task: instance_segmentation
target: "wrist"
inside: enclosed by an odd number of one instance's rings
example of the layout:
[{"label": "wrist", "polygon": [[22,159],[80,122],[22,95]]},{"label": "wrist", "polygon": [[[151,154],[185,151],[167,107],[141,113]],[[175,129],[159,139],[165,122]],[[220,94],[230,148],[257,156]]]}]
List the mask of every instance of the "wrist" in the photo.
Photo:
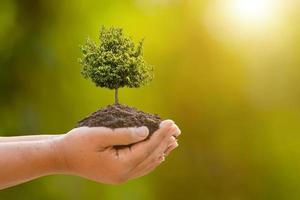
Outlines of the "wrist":
[{"label": "wrist", "polygon": [[50,166],[50,170],[49,170],[51,174],[61,174],[70,173],[70,172],[66,158],[64,144],[63,146],[63,141],[64,135],[55,135],[55,136],[50,138],[47,140],[49,153],[49,159],[51,164],[48,166]]}]

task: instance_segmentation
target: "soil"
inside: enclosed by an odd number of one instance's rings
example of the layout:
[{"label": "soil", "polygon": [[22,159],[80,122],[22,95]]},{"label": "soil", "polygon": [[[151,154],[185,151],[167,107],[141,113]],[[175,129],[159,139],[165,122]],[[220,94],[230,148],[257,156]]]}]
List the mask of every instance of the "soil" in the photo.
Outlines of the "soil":
[{"label": "soil", "polygon": [[159,127],[159,125],[162,120],[157,114],[152,114],[141,111],[133,107],[121,104],[114,104],[100,109],[89,116],[85,118],[78,122],[77,127],[87,126],[90,127],[97,127],[101,126],[111,128],[134,127],[147,126],[150,134],[156,131]]}]

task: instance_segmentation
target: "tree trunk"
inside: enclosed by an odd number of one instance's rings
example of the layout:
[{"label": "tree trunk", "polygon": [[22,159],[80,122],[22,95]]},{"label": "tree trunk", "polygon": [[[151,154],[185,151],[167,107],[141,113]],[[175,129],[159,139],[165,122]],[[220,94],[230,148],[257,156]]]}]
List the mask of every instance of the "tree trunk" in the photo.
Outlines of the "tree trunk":
[{"label": "tree trunk", "polygon": [[118,90],[118,88],[116,88],[115,91],[115,104],[119,104]]}]

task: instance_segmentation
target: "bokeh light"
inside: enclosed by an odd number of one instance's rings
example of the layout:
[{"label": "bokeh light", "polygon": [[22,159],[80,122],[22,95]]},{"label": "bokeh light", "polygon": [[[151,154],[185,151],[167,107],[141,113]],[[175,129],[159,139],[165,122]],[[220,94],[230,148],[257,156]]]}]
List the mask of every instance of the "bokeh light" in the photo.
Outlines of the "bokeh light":
[{"label": "bokeh light", "polygon": [[218,38],[228,40],[231,42],[235,39],[239,40],[240,39],[245,39],[253,43],[249,38],[262,39],[268,39],[270,35],[275,35],[282,27],[288,20],[286,14],[291,8],[291,4],[287,3],[283,4],[281,1],[275,0],[231,0],[225,1],[217,0],[209,3],[204,14],[204,18],[201,13],[201,18],[208,27],[209,31]]},{"label": "bokeh light", "polygon": [[274,0],[233,0],[232,5],[232,10],[233,14],[237,20],[240,20],[240,23],[266,23],[271,17],[275,17],[276,16],[272,15],[275,9],[275,5]]}]

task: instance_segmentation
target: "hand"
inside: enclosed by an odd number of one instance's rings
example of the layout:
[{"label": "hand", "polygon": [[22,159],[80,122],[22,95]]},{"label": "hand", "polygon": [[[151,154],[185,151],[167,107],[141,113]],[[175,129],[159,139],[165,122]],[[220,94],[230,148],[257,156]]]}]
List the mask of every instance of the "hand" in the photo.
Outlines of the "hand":
[{"label": "hand", "polygon": [[[165,120],[160,125],[160,127],[149,139],[145,140],[149,133],[147,127],[133,128],[124,128],[112,129],[101,127],[83,127],[74,129],[58,138],[55,142],[56,150],[64,163],[63,173],[68,173],[84,177],[99,182],[111,184],[120,184],[130,179],[142,176],[147,174],[156,168],[165,158],[170,152],[178,146],[176,138],[180,135],[180,129],[170,120]],[[128,145],[121,148],[115,146]]]}]

